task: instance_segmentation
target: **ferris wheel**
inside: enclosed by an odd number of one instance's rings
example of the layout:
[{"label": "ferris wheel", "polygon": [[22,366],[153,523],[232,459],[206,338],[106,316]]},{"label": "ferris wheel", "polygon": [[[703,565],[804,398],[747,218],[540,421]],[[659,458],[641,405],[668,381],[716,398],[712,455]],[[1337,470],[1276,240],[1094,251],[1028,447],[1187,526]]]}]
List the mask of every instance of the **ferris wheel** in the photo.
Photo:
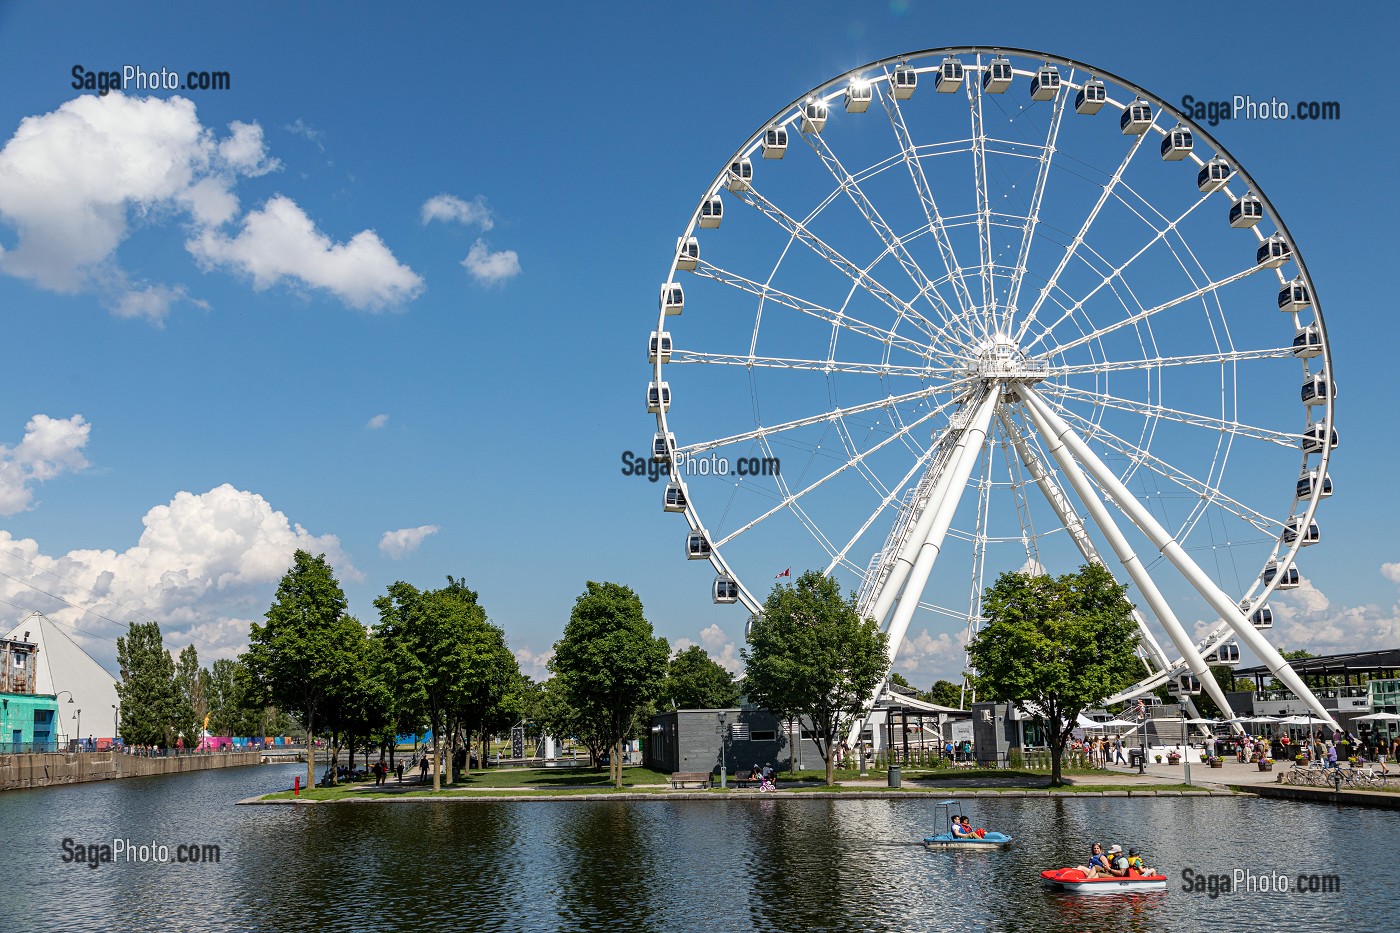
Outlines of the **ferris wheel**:
[{"label": "ferris wheel", "polygon": [[1318,504],[1330,495],[1336,387],[1324,319],[1298,248],[1263,190],[1214,138],[1160,98],[1101,69],[1037,51],[965,47],[922,51],[870,63],[813,88],[763,122],[701,190],[660,285],[657,322],[648,342],[647,410],[657,419],[651,458],[670,470],[661,507],[685,517],[685,557],[712,565],[711,599],[758,612],[775,568],[818,565],[856,590],[859,608],[888,631],[892,666],[906,653],[953,654],[980,629],[983,591],[1004,570],[1063,573],[1089,561],[1110,568],[1137,606],[1143,679],[1111,703],[1166,686],[1185,701],[1204,690],[1229,717],[1230,706],[1207,668],[1240,663],[1242,647],[1255,655],[1324,722],[1334,720],[1270,644],[1272,592],[1299,587],[1299,551],[1319,541]]}]

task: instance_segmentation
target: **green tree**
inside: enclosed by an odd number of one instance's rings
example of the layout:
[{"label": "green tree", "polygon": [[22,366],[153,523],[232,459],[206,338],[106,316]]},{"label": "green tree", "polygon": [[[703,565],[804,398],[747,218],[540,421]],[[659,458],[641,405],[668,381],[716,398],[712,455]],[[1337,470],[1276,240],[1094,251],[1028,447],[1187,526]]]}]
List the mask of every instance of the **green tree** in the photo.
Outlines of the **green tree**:
[{"label": "green tree", "polygon": [[1133,652],[1140,638],[1125,591],[1104,567],[1089,563],[1077,572],[1056,578],[1007,571],[988,589],[982,605],[987,624],[968,646],[969,662],[977,672],[975,683],[979,696],[1010,703],[1044,722],[1052,749],[1052,786],[1061,784],[1061,758],[1078,714],[1134,680],[1141,664]]},{"label": "green tree", "polygon": [[[258,700],[296,711],[308,733],[307,784],[315,785],[315,766],[312,745],[323,717],[334,716],[337,701],[345,696],[346,685],[352,679],[354,655],[358,641],[351,626],[361,628],[348,614],[346,598],[324,554],[315,557],[300,549],[295,552],[292,566],[283,576],[263,624],[252,624],[249,649],[243,658],[260,693]],[[331,778],[334,782],[338,748],[332,742]]]},{"label": "green tree", "polygon": [[116,689],[120,700],[120,734],[127,745],[171,745],[179,712],[175,681],[175,663],[164,646],[158,622],[129,623],[128,634],[117,639],[117,657],[123,679]]},{"label": "green tree", "polygon": [[740,694],[733,675],[717,662],[700,646],[693,645],[675,655],[669,662],[661,700],[668,709],[726,709],[737,704]]},{"label": "green tree", "polygon": [[199,665],[196,649],[192,644],[181,651],[176,666],[174,678],[174,696],[172,730],[176,738],[182,738],[185,749],[196,749],[202,741],[204,719],[208,709],[206,690],[209,684],[209,676]]},{"label": "green tree", "polygon": [[962,691],[960,686],[945,679],[941,679],[934,682],[929,690],[922,696],[926,701],[934,704],[956,708],[962,708]]},{"label": "green tree", "polygon": [[813,738],[826,765],[827,785],[834,784],[834,751],[888,669],[887,638],[870,618],[861,619],[853,598],[844,599],[835,580],[813,569],[803,573],[791,586],[776,584],[764,604],[763,612],[752,620],[744,656],[747,666],[745,685],[750,700],[784,718],[800,717],[811,724]]},{"label": "green tree", "polygon": [[665,677],[669,648],[665,639],[656,637],[644,614],[641,601],[631,589],[619,584],[589,582],[576,602],[550,665],[564,692],[565,700],[591,722],[590,732],[611,752],[610,773],[616,788],[622,787],[621,741],[635,729],[638,710],[659,692]]}]

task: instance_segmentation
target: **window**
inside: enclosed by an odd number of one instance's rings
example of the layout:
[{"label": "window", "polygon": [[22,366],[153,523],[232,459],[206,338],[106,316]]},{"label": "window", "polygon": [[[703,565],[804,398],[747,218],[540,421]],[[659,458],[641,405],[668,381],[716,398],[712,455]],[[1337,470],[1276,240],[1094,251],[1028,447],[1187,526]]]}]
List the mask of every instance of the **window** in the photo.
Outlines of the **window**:
[{"label": "window", "polygon": [[753,741],[766,742],[774,742],[777,738],[775,730],[760,730],[751,732],[751,737]]}]

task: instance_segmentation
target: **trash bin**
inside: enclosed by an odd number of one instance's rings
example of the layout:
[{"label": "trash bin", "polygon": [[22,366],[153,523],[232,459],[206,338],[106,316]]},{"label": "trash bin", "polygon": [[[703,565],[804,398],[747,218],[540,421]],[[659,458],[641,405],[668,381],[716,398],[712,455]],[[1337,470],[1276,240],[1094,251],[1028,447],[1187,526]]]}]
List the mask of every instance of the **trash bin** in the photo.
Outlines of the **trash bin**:
[{"label": "trash bin", "polygon": [[1129,766],[1135,768],[1141,766],[1143,755],[1142,750],[1138,748],[1132,748],[1128,750]]},{"label": "trash bin", "polygon": [[901,770],[899,765],[889,765],[888,772],[887,783],[889,788],[901,788]]}]

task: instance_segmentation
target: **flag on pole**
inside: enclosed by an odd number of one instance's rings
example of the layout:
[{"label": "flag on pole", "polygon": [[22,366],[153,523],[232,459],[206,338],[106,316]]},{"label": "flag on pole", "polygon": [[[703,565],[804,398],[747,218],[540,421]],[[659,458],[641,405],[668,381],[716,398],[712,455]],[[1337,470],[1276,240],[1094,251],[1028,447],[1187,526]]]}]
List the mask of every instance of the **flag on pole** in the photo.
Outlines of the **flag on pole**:
[{"label": "flag on pole", "polygon": [[790,577],[791,568],[790,567],[775,575],[775,579],[779,578]]}]

